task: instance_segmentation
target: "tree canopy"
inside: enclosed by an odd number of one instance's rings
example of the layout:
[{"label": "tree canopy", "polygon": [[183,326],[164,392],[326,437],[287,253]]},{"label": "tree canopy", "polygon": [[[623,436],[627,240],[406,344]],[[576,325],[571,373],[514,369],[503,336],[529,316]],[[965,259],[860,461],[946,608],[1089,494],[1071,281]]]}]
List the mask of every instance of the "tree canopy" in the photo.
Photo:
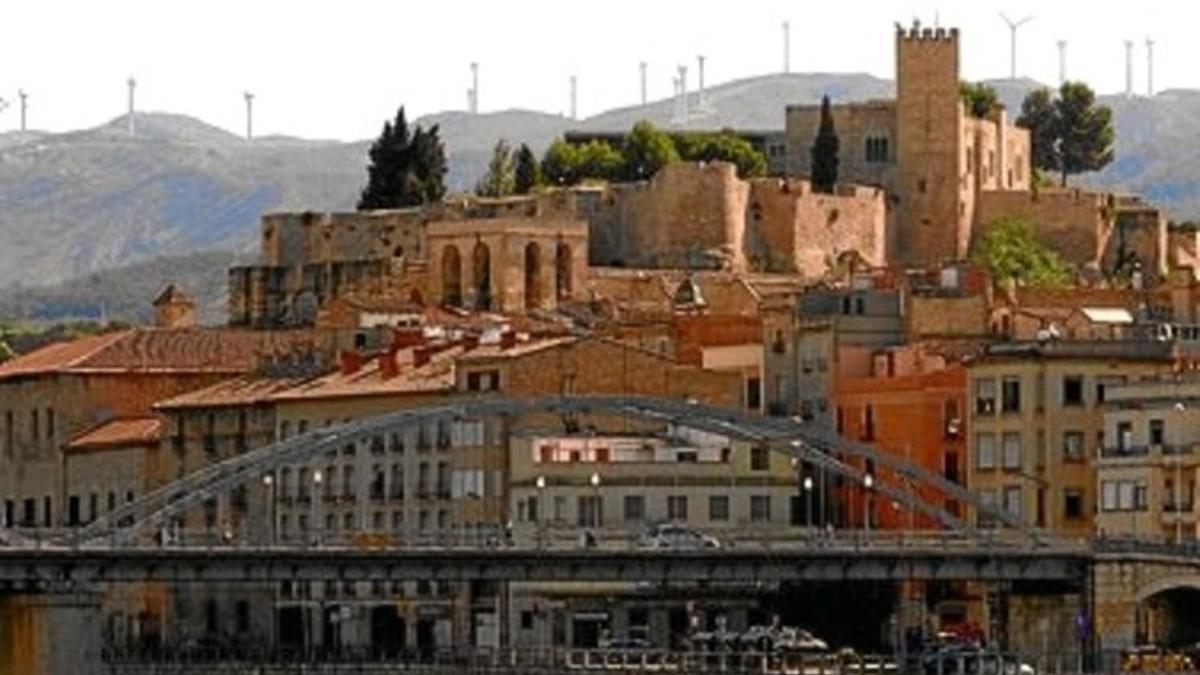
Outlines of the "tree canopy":
[{"label": "tree canopy", "polygon": [[832,193],[838,180],[840,142],[834,126],[829,97],[825,95],[822,100],[818,131],[811,149],[812,169],[812,183],[814,191],[824,193]]},{"label": "tree canopy", "polygon": [[1011,278],[1021,285],[1037,287],[1054,287],[1070,284],[1072,277],[1072,271],[1069,265],[1054,251],[1038,241],[1034,225],[1030,220],[1020,217],[1009,217],[998,220],[984,233],[971,257],[973,262],[987,268],[996,282]]},{"label": "tree canopy", "polygon": [[541,173],[546,182],[557,185],[572,185],[588,179],[613,181],[620,180],[647,180],[668,164],[678,161],[725,161],[735,164],[739,175],[745,178],[763,176],[767,171],[766,157],[746,140],[727,130],[716,133],[701,133],[687,132],[671,134],[659,130],[650,123],[643,121],[636,124],[619,149],[602,140],[593,140],[583,144],[572,144],[560,139],[551,144],[542,158]]},{"label": "tree canopy", "polygon": [[681,159],[688,161],[702,161],[706,162],[721,161],[730,162],[736,166],[738,175],[744,178],[762,177],[767,174],[767,162],[763,154],[747,141],[731,131],[725,130],[718,133],[680,133],[672,137]]},{"label": "tree canopy", "polygon": [[445,192],[444,178],[447,170],[444,149],[437,124],[426,130],[418,125],[410,131],[402,105],[393,121],[386,122],[380,135],[372,144],[369,151],[368,182],[361,195],[358,205],[359,210],[394,208],[415,206],[440,200]]},{"label": "tree canopy", "polygon": [[646,180],[653,176],[664,166],[680,159],[680,153],[674,140],[667,134],[659,130],[650,122],[643,120],[634,125],[624,145],[625,174],[624,178],[628,180]]},{"label": "tree canopy", "polygon": [[968,115],[978,118],[986,118],[999,104],[999,98],[994,88],[984,83],[974,83],[965,81],[960,83],[960,97],[965,104]]},{"label": "tree canopy", "polygon": [[513,194],[516,189],[516,179],[513,153],[509,142],[501,138],[495,145],[487,173],[478,182],[475,189],[476,194],[483,197],[504,197]]},{"label": "tree canopy", "polygon": [[1060,88],[1056,98],[1047,88],[1031,92],[1023,102],[1018,124],[1030,130],[1033,164],[1040,170],[1060,173],[1062,186],[1066,184],[1069,175],[1102,169],[1112,161],[1114,134],[1111,108],[1095,104],[1095,94],[1087,85],[1079,82],[1066,82]]}]

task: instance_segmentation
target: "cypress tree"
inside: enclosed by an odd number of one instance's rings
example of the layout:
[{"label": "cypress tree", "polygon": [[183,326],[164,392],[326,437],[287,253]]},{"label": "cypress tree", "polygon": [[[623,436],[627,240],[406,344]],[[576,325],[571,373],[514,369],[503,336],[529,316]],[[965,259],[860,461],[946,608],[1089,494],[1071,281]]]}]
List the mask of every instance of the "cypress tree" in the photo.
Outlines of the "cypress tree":
[{"label": "cypress tree", "polygon": [[445,192],[444,181],[446,170],[445,156],[436,125],[427,131],[418,126],[410,132],[403,105],[398,111],[394,122],[385,122],[382,132],[369,148],[368,182],[361,194],[357,207],[361,210],[395,208],[415,206],[440,199]]},{"label": "cypress tree", "polygon": [[836,133],[830,107],[830,100],[828,96],[823,96],[818,132],[811,150],[812,162],[812,182],[814,191],[825,193],[832,193],[837,183],[838,175],[840,141]]},{"label": "cypress tree", "polygon": [[522,144],[516,154],[514,174],[515,174],[515,193],[520,194],[527,194],[542,181],[539,162],[527,144]]}]

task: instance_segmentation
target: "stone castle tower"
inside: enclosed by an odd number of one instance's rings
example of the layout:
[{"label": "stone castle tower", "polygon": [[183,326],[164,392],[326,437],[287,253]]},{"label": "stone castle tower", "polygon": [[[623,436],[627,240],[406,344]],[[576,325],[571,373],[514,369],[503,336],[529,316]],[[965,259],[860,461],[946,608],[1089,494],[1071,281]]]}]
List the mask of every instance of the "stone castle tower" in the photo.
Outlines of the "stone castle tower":
[{"label": "stone castle tower", "polygon": [[897,95],[896,101],[897,167],[893,188],[901,196],[897,256],[903,262],[923,262],[964,257],[970,238],[972,192],[964,176],[963,163],[964,116],[959,94],[959,37],[957,29],[933,29],[914,26],[910,31],[898,27],[896,37]]}]

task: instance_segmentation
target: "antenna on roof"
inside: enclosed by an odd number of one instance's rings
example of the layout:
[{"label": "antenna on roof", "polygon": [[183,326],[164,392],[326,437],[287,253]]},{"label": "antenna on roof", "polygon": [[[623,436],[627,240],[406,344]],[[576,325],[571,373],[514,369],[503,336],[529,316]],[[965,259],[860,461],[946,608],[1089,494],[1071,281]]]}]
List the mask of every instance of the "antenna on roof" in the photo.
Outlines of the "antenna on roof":
[{"label": "antenna on roof", "polygon": [[640,79],[640,89],[641,105],[643,106],[647,105],[647,72],[648,66],[647,62],[643,61],[639,63]]},{"label": "antenna on roof", "polygon": [[783,73],[790,73],[790,22],[784,20],[782,24],[783,42]]},{"label": "antenna on roof", "polygon": [[1061,39],[1056,42],[1058,48],[1059,56],[1059,82],[1060,86],[1065,83],[1067,79],[1066,70],[1066,55],[1067,41]]},{"label": "antenna on roof", "polygon": [[574,120],[577,119],[577,76],[573,74],[570,77],[570,118]]},{"label": "antenna on roof", "polygon": [[253,113],[253,102],[255,95],[249,91],[245,91],[243,94],[245,100],[246,110],[246,140],[251,141],[253,137],[252,115]]},{"label": "antenna on roof", "polygon": [[470,67],[472,75],[472,86],[468,93],[469,111],[472,114],[478,114],[479,88],[478,76],[479,70],[479,66],[478,62],[471,62]]},{"label": "antenna on roof", "polygon": [[128,111],[127,115],[128,133],[131,137],[135,135],[134,115],[135,109],[135,98],[136,80],[132,77],[127,78],[128,96]]},{"label": "antenna on roof", "polygon": [[1124,41],[1126,55],[1125,56],[1126,81],[1125,94],[1126,98],[1132,98],[1134,94],[1133,89],[1133,41],[1128,39]]},{"label": "antenna on roof", "polygon": [[1015,80],[1017,77],[1017,32],[1019,28],[1033,19],[1033,16],[1028,16],[1016,21],[1011,20],[1007,15],[1002,12],[998,14],[1010,28],[1010,79]]},{"label": "antenna on roof", "polygon": [[1150,97],[1154,96],[1153,69],[1153,50],[1155,41],[1148,36],[1145,41],[1146,48],[1147,70],[1147,96]]},{"label": "antenna on roof", "polygon": [[27,111],[29,94],[22,89],[18,91],[20,110],[20,130],[24,133],[27,129]]}]

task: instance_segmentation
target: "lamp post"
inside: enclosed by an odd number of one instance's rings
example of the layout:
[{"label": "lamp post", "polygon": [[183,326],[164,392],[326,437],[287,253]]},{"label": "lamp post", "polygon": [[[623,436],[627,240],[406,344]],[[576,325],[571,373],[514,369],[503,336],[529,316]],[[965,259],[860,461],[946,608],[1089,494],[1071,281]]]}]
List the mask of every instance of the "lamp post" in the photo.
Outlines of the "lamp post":
[{"label": "lamp post", "polygon": [[802,486],[806,496],[806,508],[805,519],[806,527],[811,529],[812,525],[813,505],[813,492],[814,482],[811,476],[806,475],[803,480]]},{"label": "lamp post", "polygon": [[546,478],[542,475],[538,475],[535,481],[536,491],[536,499],[535,504],[536,514],[535,523],[537,530],[537,547],[539,550],[543,548],[544,542],[543,521],[545,517],[545,513],[543,509],[543,495],[546,484]]},{"label": "lamp post", "polygon": [[275,508],[275,501],[274,478],[272,473],[263,474],[262,482],[267,493],[268,545],[274,545],[276,537]]},{"label": "lamp post", "polygon": [[321,526],[321,510],[323,474],[320,469],[315,469],[312,479],[314,484],[313,497],[313,505],[312,509],[313,515],[314,542],[319,547],[321,544],[322,531]]},{"label": "lamp post", "polygon": [[862,483],[864,490],[864,502],[863,506],[864,528],[864,533],[869,537],[870,533],[871,507],[870,501],[871,497],[871,492],[874,482],[874,478],[869,472],[863,475]]},{"label": "lamp post", "polygon": [[600,501],[599,488],[601,482],[601,478],[598,472],[593,472],[590,477],[589,481],[593,491],[593,516],[592,520],[595,527],[599,528],[602,523],[602,510]]}]

